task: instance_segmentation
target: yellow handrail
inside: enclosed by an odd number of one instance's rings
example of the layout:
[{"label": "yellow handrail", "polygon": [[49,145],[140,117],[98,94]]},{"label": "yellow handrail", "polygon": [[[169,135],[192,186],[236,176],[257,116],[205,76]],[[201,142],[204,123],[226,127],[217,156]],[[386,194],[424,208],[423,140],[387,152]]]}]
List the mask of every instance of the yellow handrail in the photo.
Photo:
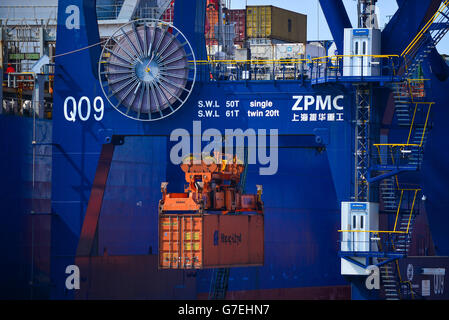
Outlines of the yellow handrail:
[{"label": "yellow handrail", "polygon": [[422,135],[421,140],[420,147],[422,147],[424,139],[425,133],[427,129],[428,121],[430,113],[431,108],[433,104],[432,102],[429,106],[426,118],[425,124]]},{"label": "yellow handrail", "polygon": [[406,234],[406,232],[404,231],[390,231],[372,230],[338,230],[339,233],[348,232],[365,233],[380,233],[397,234]]},{"label": "yellow handrail", "polygon": [[415,193],[413,201],[412,206],[410,213],[407,227],[407,231],[406,233],[410,232],[409,231],[410,223],[411,223],[411,219],[413,212],[415,204],[418,191],[419,190],[415,190]]},{"label": "yellow handrail", "polygon": [[388,146],[393,147],[410,146],[420,146],[417,144],[412,144],[404,143],[406,144],[402,143],[404,144],[398,143],[394,143],[388,144],[389,143],[385,144],[372,144],[377,147],[378,146]]},{"label": "yellow handrail", "polygon": [[[302,63],[311,63],[311,60],[307,59],[254,59],[252,60],[199,60],[195,61],[198,64],[211,64],[222,63],[227,64],[248,63],[257,63],[261,64],[272,63],[297,63],[301,62]],[[190,62],[191,63],[195,62],[192,59]]]},{"label": "yellow handrail", "polygon": [[396,231],[397,223],[400,211],[400,210],[402,203],[403,196],[404,192],[404,190],[401,190],[401,194],[399,203],[396,216],[394,228],[394,231]]},{"label": "yellow handrail", "polygon": [[407,144],[409,144],[411,138],[412,130],[413,132],[414,123],[416,115],[417,107],[418,109],[418,105],[416,102],[414,111],[413,115],[412,122],[410,127],[409,134],[407,141]]},{"label": "yellow handrail", "polygon": [[446,0],[435,13],[432,17],[420,31],[402,53],[401,56],[404,56],[410,52],[417,42],[421,39],[425,32],[427,32],[430,27],[436,19],[441,13],[441,11],[444,7],[448,7],[449,1],[449,0]]},{"label": "yellow handrail", "polygon": [[380,58],[387,59],[385,58],[399,57],[399,55],[334,55],[332,56],[326,56],[314,58],[310,59],[313,61],[317,60],[330,59],[335,59],[349,57],[367,57]]},{"label": "yellow handrail", "polygon": [[[414,207],[416,202],[417,194],[422,189],[404,189],[399,189],[401,192],[400,202],[398,208],[396,216],[395,224],[394,229],[393,231],[389,231],[369,230],[338,230],[339,233],[345,232],[349,232],[370,233],[378,233],[399,234],[407,234],[409,231],[411,220],[412,215],[414,210]],[[397,224],[403,197],[404,193],[404,191],[413,191],[415,192],[411,210],[410,213],[408,222],[407,229],[406,231],[396,231]]]}]

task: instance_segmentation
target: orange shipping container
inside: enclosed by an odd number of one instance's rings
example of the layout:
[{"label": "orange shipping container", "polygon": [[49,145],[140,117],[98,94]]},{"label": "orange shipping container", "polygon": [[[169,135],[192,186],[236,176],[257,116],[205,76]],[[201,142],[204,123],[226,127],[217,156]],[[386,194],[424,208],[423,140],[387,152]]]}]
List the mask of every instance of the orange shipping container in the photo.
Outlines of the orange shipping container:
[{"label": "orange shipping container", "polygon": [[211,214],[170,214],[159,216],[159,268],[164,269],[197,269],[246,266],[261,266],[264,262],[264,215],[252,214],[231,215]]}]

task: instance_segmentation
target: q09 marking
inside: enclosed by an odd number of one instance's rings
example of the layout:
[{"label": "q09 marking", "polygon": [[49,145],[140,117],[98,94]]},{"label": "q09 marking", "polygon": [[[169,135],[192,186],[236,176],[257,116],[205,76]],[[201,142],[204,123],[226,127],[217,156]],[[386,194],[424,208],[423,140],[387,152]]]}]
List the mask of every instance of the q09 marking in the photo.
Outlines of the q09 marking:
[{"label": "q09 marking", "polygon": [[[104,103],[103,98],[99,96],[95,98],[92,105],[90,98],[84,96],[80,98],[77,103],[76,98],[70,96],[65,99],[64,104],[64,116],[66,120],[70,122],[74,122],[78,119],[82,121],[87,121],[93,116],[96,121],[102,121],[104,114]],[[91,111],[93,106],[93,112]]]}]

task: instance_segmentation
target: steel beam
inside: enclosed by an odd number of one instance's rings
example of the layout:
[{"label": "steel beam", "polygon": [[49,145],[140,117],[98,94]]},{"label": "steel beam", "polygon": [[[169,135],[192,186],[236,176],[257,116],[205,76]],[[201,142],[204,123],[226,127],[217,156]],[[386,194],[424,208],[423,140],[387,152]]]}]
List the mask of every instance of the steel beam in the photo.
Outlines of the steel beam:
[{"label": "steel beam", "polygon": [[342,0],[319,0],[322,9],[325,16],[334,40],[336,44],[339,54],[343,54],[344,28],[353,28],[351,23],[345,7]]},{"label": "steel beam", "polygon": [[77,256],[90,256],[93,254],[94,244],[96,234],[105,191],[109,173],[115,148],[115,144],[111,143],[103,145],[97,167],[85,216],[77,249]]}]

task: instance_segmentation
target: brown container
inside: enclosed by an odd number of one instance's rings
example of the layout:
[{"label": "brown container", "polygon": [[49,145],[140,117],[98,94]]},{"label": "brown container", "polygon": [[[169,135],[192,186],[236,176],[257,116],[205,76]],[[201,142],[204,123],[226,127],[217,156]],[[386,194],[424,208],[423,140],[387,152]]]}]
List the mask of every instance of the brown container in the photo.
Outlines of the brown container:
[{"label": "brown container", "polygon": [[302,14],[287,10],[272,6],[247,6],[246,11],[246,34],[247,38],[264,38],[275,39],[287,42],[296,43],[307,43],[307,16]]},{"label": "brown container", "polygon": [[202,215],[194,214],[172,214],[159,216],[159,269],[198,269],[247,266],[262,266],[264,261],[264,215],[249,215],[245,214],[237,215],[206,214]]}]

